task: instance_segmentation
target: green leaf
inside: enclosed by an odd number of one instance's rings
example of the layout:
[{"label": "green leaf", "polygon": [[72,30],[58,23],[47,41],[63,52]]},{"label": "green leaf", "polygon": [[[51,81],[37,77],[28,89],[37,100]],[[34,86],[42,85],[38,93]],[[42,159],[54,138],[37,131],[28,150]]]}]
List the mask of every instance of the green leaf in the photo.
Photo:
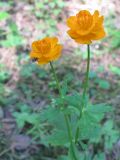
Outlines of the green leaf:
[{"label": "green leaf", "polygon": [[75,92],[71,95],[65,96],[65,100],[69,106],[73,106],[79,109],[80,111],[81,109],[81,104],[82,98],[80,94],[76,92]]},{"label": "green leaf", "polygon": [[0,96],[4,94],[5,90],[4,85],[3,83],[0,83]]},{"label": "green leaf", "polygon": [[19,46],[19,45],[23,44],[23,40],[22,37],[18,36],[20,35],[15,35],[9,34],[11,35],[7,35],[7,40],[4,40],[0,42],[1,45],[5,47]]},{"label": "green leaf", "polygon": [[78,124],[78,125],[80,129],[80,131],[79,138],[84,140],[85,139],[91,139],[91,141],[95,141],[93,140],[96,139],[98,140],[100,136],[100,129],[99,120],[101,119],[97,119],[99,118],[95,115],[86,111],[83,112],[85,113],[83,113],[81,118]]},{"label": "green leaf", "polygon": [[69,106],[63,110],[64,113],[68,115],[72,115],[73,114],[79,116],[80,113],[79,112],[78,108],[71,106]]},{"label": "green leaf", "polygon": [[66,95],[68,91],[68,87],[67,83],[64,82],[62,86],[61,91],[63,96],[67,96]]},{"label": "green leaf", "polygon": [[24,41],[21,35],[20,37],[17,26],[13,21],[9,21],[10,34],[7,34],[6,40],[4,40],[0,41],[0,44],[5,47],[9,47],[23,45],[21,44],[25,43],[25,39]]},{"label": "green leaf", "polygon": [[37,70],[36,66],[33,62],[30,66],[30,64],[26,64],[24,65],[24,69],[22,69],[21,73],[20,71],[20,76],[24,77],[25,78],[30,78],[35,70]]},{"label": "green leaf", "polygon": [[60,156],[60,158],[59,156],[57,160],[69,160],[69,157],[67,156]]},{"label": "green leaf", "polygon": [[87,109],[85,109],[89,112],[92,112],[94,114],[99,114],[108,112],[112,112],[113,111],[113,107],[108,105],[102,104],[94,104],[96,105],[91,105],[87,106]]},{"label": "green leaf", "polygon": [[65,2],[64,1],[60,1],[56,4],[61,8],[63,8],[65,6]]},{"label": "green leaf", "polygon": [[23,128],[25,124],[27,117],[29,117],[29,114],[27,113],[23,113],[21,114],[17,112],[16,112],[14,113],[13,114],[13,115],[16,119],[17,124],[19,128]]},{"label": "green leaf", "polygon": [[48,121],[52,122],[56,117],[57,116],[59,115],[59,110],[57,108],[50,106],[46,107],[45,110],[44,108],[40,114],[41,120],[42,121]]},{"label": "green leaf", "polygon": [[110,87],[110,83],[109,82],[105,80],[101,80],[99,83],[99,86],[103,89],[109,89]]},{"label": "green leaf", "polygon": [[120,76],[120,67],[115,66],[111,65],[110,64],[110,68],[111,72],[119,76]]},{"label": "green leaf", "polygon": [[19,104],[18,107],[19,108],[21,112],[25,112],[29,113],[33,111],[32,110],[31,107],[23,103],[24,104]]},{"label": "green leaf", "polygon": [[96,81],[94,82],[98,83],[99,87],[103,89],[109,89],[110,87],[110,83],[106,80],[100,79],[96,79]]},{"label": "green leaf", "polygon": [[50,106],[45,109],[41,111],[43,112],[40,113],[40,119],[42,122],[47,121],[47,123],[51,126],[55,127],[56,129],[65,130],[66,130],[66,126],[64,116],[62,111],[60,111],[60,109]]},{"label": "green leaf", "polygon": [[9,7],[10,5],[10,3],[5,3],[7,2],[0,1],[0,7]]},{"label": "green leaf", "polygon": [[1,13],[0,11],[0,21],[3,20],[7,19],[9,16],[10,15],[6,12],[2,11]]},{"label": "green leaf", "polygon": [[59,9],[54,9],[54,15],[57,16],[60,14],[61,10]]},{"label": "green leaf", "polygon": [[[74,146],[74,150],[76,157],[77,160],[92,160],[92,158],[91,154],[88,153],[90,152],[83,152],[79,151],[77,147],[74,145],[73,148]],[[69,154],[68,152],[69,160],[71,160],[75,159],[73,155],[72,149],[70,145],[69,150]]]},{"label": "green leaf", "polygon": [[112,148],[114,143],[116,143],[117,139],[119,138],[119,134],[118,129],[117,131],[114,127],[114,124],[112,120],[107,121],[103,126],[102,131],[102,132],[105,137],[105,146],[107,149],[111,149]]},{"label": "green leaf", "polygon": [[27,121],[27,123],[36,125],[39,121],[40,122],[39,118],[39,114],[35,113],[20,112],[17,112],[13,113],[14,118],[15,117],[19,128],[23,128],[26,123]]},{"label": "green leaf", "polygon": [[92,71],[90,71],[89,76],[90,79],[96,78],[97,76],[96,72]]},{"label": "green leaf", "polygon": [[96,155],[95,156],[93,160],[105,160],[106,158],[105,157],[105,153],[99,153]]},{"label": "green leaf", "polygon": [[50,1],[48,0],[44,0],[45,3],[48,3]]},{"label": "green leaf", "polygon": [[120,38],[120,30],[116,30],[116,29],[117,28],[113,29],[110,31],[111,41],[110,46],[113,48],[118,48],[120,45],[120,40],[119,42]]},{"label": "green leaf", "polygon": [[42,18],[43,16],[43,14],[41,12],[37,11],[35,11],[35,16],[38,18]]},{"label": "green leaf", "polygon": [[37,3],[36,7],[40,9],[44,9],[44,3],[38,2],[40,3]]},{"label": "green leaf", "polygon": [[68,90],[69,83],[71,83],[73,79],[73,75],[70,73],[66,75],[63,80],[62,89],[61,90],[63,95],[65,96],[67,94]]},{"label": "green leaf", "polygon": [[97,69],[98,72],[104,72],[105,69],[103,68],[105,67],[100,65]]},{"label": "green leaf", "polygon": [[53,8],[57,5],[53,2],[50,2],[49,5],[52,9]]},{"label": "green leaf", "polygon": [[10,78],[10,74],[8,72],[4,71],[0,71],[0,82],[4,82]]},{"label": "green leaf", "polygon": [[80,129],[80,133],[79,138],[82,139],[88,139],[92,142],[96,142],[95,143],[99,141],[102,133],[101,132],[101,125],[100,123],[102,119],[103,119],[106,112],[108,112],[112,111],[111,107],[110,106],[106,106],[102,104],[99,104],[95,105],[90,105],[86,107],[83,111],[82,116],[79,122],[78,121],[78,125]]},{"label": "green leaf", "polygon": [[48,144],[50,144],[54,146],[65,146],[69,144],[68,134],[66,130],[54,130],[51,135],[45,136],[43,139],[44,142]]},{"label": "green leaf", "polygon": [[9,25],[10,29],[13,34],[20,34],[18,32],[18,28],[16,24],[12,21],[9,21]]}]

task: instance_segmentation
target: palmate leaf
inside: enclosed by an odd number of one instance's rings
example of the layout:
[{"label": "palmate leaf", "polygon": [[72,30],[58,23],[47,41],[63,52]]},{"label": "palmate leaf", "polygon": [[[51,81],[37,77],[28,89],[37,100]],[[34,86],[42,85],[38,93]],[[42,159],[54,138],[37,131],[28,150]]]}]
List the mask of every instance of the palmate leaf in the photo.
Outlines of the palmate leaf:
[{"label": "palmate leaf", "polygon": [[52,134],[44,136],[42,139],[42,141],[45,145],[49,145],[49,144],[53,146],[65,146],[69,145],[69,141],[67,131],[65,130],[61,130],[55,129],[52,133]]},{"label": "palmate leaf", "polygon": [[97,104],[93,105],[87,106],[86,110],[89,112],[96,114],[100,114],[110,112],[114,111],[113,110],[112,106],[111,106],[104,104]]},{"label": "palmate leaf", "polygon": [[40,118],[42,122],[46,122],[48,125],[53,127],[53,129],[52,129],[50,134],[46,135],[43,138],[42,136],[41,142],[42,140],[43,144],[48,145],[50,144],[54,146],[64,146],[68,144],[69,143],[68,136],[66,128],[66,126],[63,113],[60,110],[60,109],[50,106],[49,106],[45,109],[44,109],[40,115]]},{"label": "palmate leaf", "polygon": [[40,114],[40,119],[42,122],[46,121],[44,122],[48,123],[48,125],[52,126],[57,129],[65,130],[66,128],[65,120],[64,119],[64,115],[62,111],[58,108],[50,106],[49,105],[46,109],[42,110],[42,112]]},{"label": "palmate leaf", "polygon": [[[52,126],[53,130],[52,128],[49,135],[45,135],[43,139],[42,138],[43,143],[47,145],[50,144],[54,146],[63,146],[61,145],[65,146],[69,144],[68,135],[65,119],[64,114],[72,115],[70,114],[74,113],[72,108],[73,111],[71,111],[71,108],[70,110],[68,106],[68,111],[66,108],[63,112],[63,109],[62,112],[59,108],[51,107],[53,106],[48,106],[47,108],[43,110],[40,116],[41,121],[45,122],[50,126]],[[71,119],[71,125],[73,129],[76,125],[76,119],[71,118],[73,119]]]},{"label": "palmate leaf", "polygon": [[80,110],[81,110],[81,106],[82,98],[80,94],[76,92],[75,92],[71,95],[69,95],[65,97],[65,102],[70,106],[74,106],[74,107],[79,109]]},{"label": "palmate leaf", "polygon": [[100,135],[100,126],[97,120],[95,119],[91,116],[90,116],[86,113],[84,113],[84,114],[80,120],[78,124],[79,124],[80,131],[79,138],[82,140],[93,139],[93,137],[96,139],[98,139]]},{"label": "palmate leaf", "polygon": [[97,143],[100,139],[102,133],[101,132],[101,127],[102,127],[100,123],[102,119],[103,119],[106,112],[108,112],[112,111],[112,107],[103,105],[104,104],[97,104],[99,105],[95,105],[87,106],[84,110],[82,114],[82,116],[79,122],[78,121],[78,125],[80,129],[79,139],[83,139],[81,140],[87,139],[91,141],[91,142],[95,142]]},{"label": "palmate leaf", "polygon": [[40,114],[41,121],[53,121],[56,116],[59,115],[59,110],[57,108],[50,106],[46,106],[48,107],[44,108]]},{"label": "palmate leaf", "polygon": [[108,121],[103,125],[102,130],[103,131],[101,131],[104,136],[105,142],[105,146],[107,149],[111,149],[113,145],[117,140],[119,137],[119,131],[114,128],[114,122],[111,120]]}]

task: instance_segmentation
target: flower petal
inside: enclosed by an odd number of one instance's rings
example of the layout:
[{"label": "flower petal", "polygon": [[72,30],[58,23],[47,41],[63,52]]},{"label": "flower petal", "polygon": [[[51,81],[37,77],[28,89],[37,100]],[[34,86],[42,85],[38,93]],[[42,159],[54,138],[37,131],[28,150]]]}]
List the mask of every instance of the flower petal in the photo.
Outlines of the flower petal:
[{"label": "flower petal", "polygon": [[71,29],[72,30],[68,30],[67,32],[70,36],[71,38],[75,39],[80,37],[80,34],[79,34],[75,31]]},{"label": "flower petal", "polygon": [[31,59],[36,58],[41,58],[41,54],[39,52],[31,51],[30,53],[30,57]]},{"label": "flower petal", "polygon": [[82,36],[78,34],[74,31],[73,30],[69,30],[68,33],[71,37],[72,38],[77,42],[83,44],[90,44],[91,43],[91,39],[93,35],[91,34],[87,34],[89,35]]},{"label": "flower petal", "polygon": [[96,20],[99,16],[99,11],[97,10],[95,10],[93,16]]},{"label": "flower petal", "polygon": [[58,44],[51,50],[52,51],[48,54],[44,55],[44,57],[49,59],[54,60],[55,58],[60,56],[61,55],[62,45]]},{"label": "flower petal", "polygon": [[38,44],[39,44],[39,41],[34,41],[32,44],[32,50],[36,52],[40,52]]},{"label": "flower petal", "polygon": [[92,41],[91,36],[92,35],[88,35],[86,36],[82,36],[74,40],[77,42],[81,44],[91,44],[92,43],[91,39]]},{"label": "flower petal", "polygon": [[49,61],[47,59],[41,58],[42,59],[38,59],[37,63],[40,65],[47,64]]},{"label": "flower petal", "polygon": [[72,29],[80,29],[79,24],[78,24],[76,16],[72,16],[68,18],[66,23],[67,23],[68,26]]},{"label": "flower petal", "polygon": [[100,31],[95,34],[94,35],[92,38],[94,40],[98,40],[103,38],[107,35],[106,34],[103,28],[100,29],[102,30],[98,30]]},{"label": "flower petal", "polygon": [[50,41],[51,45],[51,50],[58,42],[58,38],[54,37],[52,38],[51,39],[51,43]]}]

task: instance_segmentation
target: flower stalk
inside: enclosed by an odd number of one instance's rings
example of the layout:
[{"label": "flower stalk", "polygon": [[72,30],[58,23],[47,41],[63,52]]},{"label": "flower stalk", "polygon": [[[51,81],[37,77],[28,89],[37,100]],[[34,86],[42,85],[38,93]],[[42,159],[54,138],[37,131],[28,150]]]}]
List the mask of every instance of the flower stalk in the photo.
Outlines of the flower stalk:
[{"label": "flower stalk", "polygon": [[56,82],[56,86],[58,90],[61,97],[62,99],[62,94],[59,81],[58,80],[55,70],[53,66],[52,62],[50,62],[50,66],[54,77]]},{"label": "flower stalk", "polygon": [[[70,145],[73,157],[74,157],[74,160],[77,160],[74,149],[73,141],[72,132],[70,125],[69,119],[68,115],[64,114],[64,118],[66,123],[67,130],[70,143]],[[52,63],[53,62],[50,62],[50,66],[55,79],[57,88],[59,92],[61,99],[63,98],[62,95],[62,94],[59,81],[58,80],[54,67]]]},{"label": "flower stalk", "polygon": [[88,55],[87,60],[87,69],[86,73],[84,86],[83,97],[83,102],[84,100],[87,92],[89,81],[89,77],[90,63],[90,45],[87,45],[87,52],[88,54],[87,57]]},{"label": "flower stalk", "polygon": [[[85,106],[85,100],[87,93],[88,86],[89,82],[89,77],[90,63],[90,45],[87,45],[87,66],[85,78],[84,86],[82,100],[82,104],[80,114],[78,118],[78,122],[79,121],[82,115],[83,110]],[[81,128],[77,127],[75,138],[75,143],[77,143],[79,136],[80,129]]]}]

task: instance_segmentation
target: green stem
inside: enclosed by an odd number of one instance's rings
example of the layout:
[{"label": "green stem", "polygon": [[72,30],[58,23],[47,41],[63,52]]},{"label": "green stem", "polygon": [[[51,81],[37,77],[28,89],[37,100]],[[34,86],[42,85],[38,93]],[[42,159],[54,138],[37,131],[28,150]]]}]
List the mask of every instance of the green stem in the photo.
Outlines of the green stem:
[{"label": "green stem", "polygon": [[85,78],[86,76],[84,86],[83,97],[83,101],[84,101],[87,91],[88,88],[89,76],[90,62],[90,45],[87,45],[87,51],[88,55],[87,60],[87,69],[86,74]]},{"label": "green stem", "polygon": [[[87,45],[87,55],[88,53],[87,62],[87,67],[85,79],[84,87],[82,99],[82,106],[80,114],[78,118],[78,122],[79,121],[82,115],[82,113],[85,103],[84,104],[85,100],[85,97],[87,93],[89,79],[89,75],[90,65],[90,45]],[[77,127],[75,138],[75,143],[77,143],[79,135],[80,129],[81,128]]]},{"label": "green stem", "polygon": [[50,62],[51,69],[56,82],[56,85],[58,90],[61,97],[62,99],[62,94],[59,82],[54,68],[52,62]]},{"label": "green stem", "polygon": [[[70,125],[69,118],[65,113],[64,116],[67,128],[68,135],[70,142],[70,144],[72,152],[74,159],[75,160],[77,160],[74,149],[72,138],[72,133]],[[55,70],[53,66],[52,62],[50,62],[51,69],[55,79],[57,88],[58,88],[59,93],[62,99],[62,94],[59,81],[58,80]]]},{"label": "green stem", "polygon": [[74,157],[74,160],[77,160],[74,149],[72,138],[72,134],[69,122],[69,117],[68,116],[64,114],[64,117],[66,122],[68,133],[69,138],[70,142],[70,145],[73,157]]}]

